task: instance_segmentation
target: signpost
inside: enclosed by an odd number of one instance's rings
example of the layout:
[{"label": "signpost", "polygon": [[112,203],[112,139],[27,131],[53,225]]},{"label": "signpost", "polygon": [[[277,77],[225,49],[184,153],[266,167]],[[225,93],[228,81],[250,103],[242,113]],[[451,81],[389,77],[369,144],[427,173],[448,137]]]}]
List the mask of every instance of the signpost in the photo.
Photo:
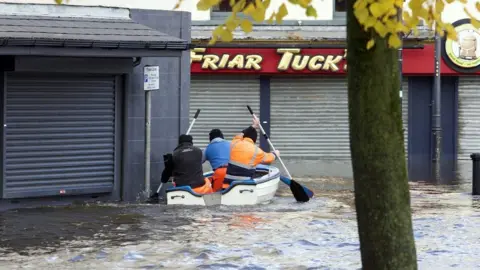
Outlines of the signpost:
[{"label": "signpost", "polygon": [[144,78],[145,104],[145,191],[147,198],[150,196],[150,170],[151,148],[151,91],[159,90],[159,66],[145,66],[143,72]]}]

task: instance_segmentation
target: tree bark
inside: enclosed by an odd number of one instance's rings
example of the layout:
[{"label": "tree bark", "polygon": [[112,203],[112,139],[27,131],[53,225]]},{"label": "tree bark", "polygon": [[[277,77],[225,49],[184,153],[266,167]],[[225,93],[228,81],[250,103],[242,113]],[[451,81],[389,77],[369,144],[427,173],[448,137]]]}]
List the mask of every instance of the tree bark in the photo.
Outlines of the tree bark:
[{"label": "tree bark", "polygon": [[399,95],[400,86],[399,79],[397,50],[388,48],[387,40],[376,35],[376,45],[368,51],[366,45],[373,32],[365,32],[353,14],[353,5],[355,0],[347,1],[347,47],[350,142],[354,182],[355,200],[363,270],[402,269],[417,269],[416,249],[413,235],[409,188],[407,175],[402,125],[401,102]]}]

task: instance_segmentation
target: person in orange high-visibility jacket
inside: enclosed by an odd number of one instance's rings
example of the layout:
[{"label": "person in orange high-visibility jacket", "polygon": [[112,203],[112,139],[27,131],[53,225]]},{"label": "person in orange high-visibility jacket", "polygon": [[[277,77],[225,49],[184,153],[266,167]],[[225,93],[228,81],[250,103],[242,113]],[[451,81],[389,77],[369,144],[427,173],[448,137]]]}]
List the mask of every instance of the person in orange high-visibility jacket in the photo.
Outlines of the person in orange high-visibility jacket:
[{"label": "person in orange high-visibility jacket", "polygon": [[224,183],[224,189],[233,181],[239,181],[252,179],[254,177],[256,170],[256,166],[260,164],[271,164],[281,153],[277,150],[270,153],[266,153],[261,149],[255,145],[258,135],[256,128],[260,125],[256,118],[252,125],[242,131],[242,133],[234,137],[231,143],[230,159],[227,168]]}]

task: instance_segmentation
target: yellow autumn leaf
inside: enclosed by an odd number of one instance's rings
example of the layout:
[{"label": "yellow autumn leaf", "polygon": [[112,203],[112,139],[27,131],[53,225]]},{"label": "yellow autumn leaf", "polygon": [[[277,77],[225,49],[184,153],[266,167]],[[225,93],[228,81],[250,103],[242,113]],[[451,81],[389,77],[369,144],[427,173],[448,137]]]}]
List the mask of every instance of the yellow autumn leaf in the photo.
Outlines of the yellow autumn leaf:
[{"label": "yellow autumn leaf", "polygon": [[464,7],[464,11],[468,16],[470,18],[470,22],[475,28],[480,29],[480,23],[476,18],[476,16],[471,13],[467,8],[468,7]]},{"label": "yellow autumn leaf", "polygon": [[354,6],[354,9],[359,9],[366,8],[368,3],[366,0],[359,0],[355,1],[353,8]]},{"label": "yellow autumn leaf", "polygon": [[392,34],[389,36],[388,43],[391,46],[389,47],[398,48],[401,46],[401,41],[398,35],[394,34]]},{"label": "yellow autumn leaf", "polygon": [[[364,8],[360,9],[355,9],[354,12],[355,16],[360,24],[364,24],[367,20],[369,17],[369,13],[367,8]],[[373,18],[376,20],[376,19],[374,16]]]},{"label": "yellow autumn leaf", "polygon": [[197,3],[196,8],[197,6],[197,10],[201,11],[205,11],[209,10],[212,6],[208,4],[205,0],[201,0]]},{"label": "yellow autumn leaf", "polygon": [[478,2],[475,4],[477,11],[479,11],[480,13],[480,2]]},{"label": "yellow autumn leaf", "polygon": [[445,6],[445,2],[444,4],[443,0],[436,0],[435,5],[435,13],[437,14],[441,14],[444,10]]},{"label": "yellow autumn leaf", "polygon": [[373,38],[368,41],[366,46],[367,50],[368,50],[374,46],[375,45],[375,41]]},{"label": "yellow autumn leaf", "polygon": [[458,37],[457,36],[457,31],[454,30],[456,29],[450,30],[447,26],[446,29],[447,39],[448,39],[452,40],[457,41]]},{"label": "yellow autumn leaf", "polygon": [[232,31],[233,31],[237,28],[238,24],[238,22],[232,17],[230,17],[230,18],[226,20],[225,25],[227,29],[227,30]]},{"label": "yellow autumn leaf", "polygon": [[288,2],[293,3],[291,4],[297,5],[299,0],[288,0]]},{"label": "yellow autumn leaf", "polygon": [[297,1],[299,5],[303,8],[306,8],[311,4],[312,0],[299,0]]},{"label": "yellow autumn leaf", "polygon": [[285,4],[286,3],[282,3],[282,4],[279,8],[277,13],[276,14],[276,23],[278,24],[282,23],[283,18],[287,15],[288,15],[288,10]]},{"label": "yellow autumn leaf", "polygon": [[229,30],[224,30],[221,34],[220,36],[222,40],[222,41],[229,42],[233,40],[233,36],[232,32],[228,31]]},{"label": "yellow autumn leaf", "polygon": [[264,0],[263,3],[265,9],[267,9],[270,5],[271,0]]},{"label": "yellow autumn leaf", "polygon": [[255,0],[255,6],[257,9],[261,8],[259,9],[263,9],[265,8],[262,0]]},{"label": "yellow autumn leaf", "polygon": [[274,21],[276,14],[274,11],[270,16],[268,20],[266,21],[271,24],[274,22]]},{"label": "yellow autumn leaf", "polygon": [[217,38],[213,37],[209,40],[208,45],[210,46],[215,45],[215,44],[217,40]]},{"label": "yellow autumn leaf", "polygon": [[224,30],[222,25],[218,26],[212,31],[212,37],[215,37],[216,38],[221,35]]},{"label": "yellow autumn leaf", "polygon": [[378,18],[385,14],[388,9],[388,4],[383,2],[379,3],[380,2],[373,2],[369,7],[370,12],[374,17]]},{"label": "yellow autumn leaf", "polygon": [[242,30],[246,33],[250,33],[253,29],[253,25],[248,19],[244,19],[243,21],[242,19],[241,25],[240,23]]},{"label": "yellow autumn leaf", "polygon": [[367,29],[374,26],[377,21],[377,19],[376,18],[372,16],[368,16],[368,17],[364,23],[364,26],[368,28]]},{"label": "yellow autumn leaf", "polygon": [[249,15],[253,14],[254,11],[255,13],[255,9],[256,9],[254,4],[252,3],[250,3],[243,11],[243,12],[245,15]]},{"label": "yellow autumn leaf", "polygon": [[424,2],[425,1],[419,0],[410,0],[410,3],[409,1],[408,6],[412,12],[414,12],[418,10],[423,8],[422,6]]},{"label": "yellow autumn leaf", "polygon": [[383,38],[388,34],[388,31],[384,24],[380,21],[377,21],[374,26],[375,31]]},{"label": "yellow autumn leaf", "polygon": [[312,17],[317,18],[318,14],[317,16],[317,12],[316,9],[312,6],[308,6],[306,9],[306,16],[308,17]]},{"label": "yellow autumn leaf", "polygon": [[261,22],[264,21],[265,17],[265,14],[266,10],[262,8],[257,7],[254,12],[251,13],[251,16],[253,20],[257,22]]},{"label": "yellow autumn leaf", "polygon": [[237,13],[243,11],[246,5],[246,0],[240,0],[235,3],[234,4],[232,7],[232,11],[233,13]]}]

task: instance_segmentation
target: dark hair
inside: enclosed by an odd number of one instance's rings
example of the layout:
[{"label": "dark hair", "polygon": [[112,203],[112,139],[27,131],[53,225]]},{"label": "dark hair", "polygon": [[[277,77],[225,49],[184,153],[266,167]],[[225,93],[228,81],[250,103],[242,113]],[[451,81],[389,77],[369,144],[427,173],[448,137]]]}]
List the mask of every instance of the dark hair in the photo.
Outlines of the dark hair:
[{"label": "dark hair", "polygon": [[183,134],[179,136],[179,144],[184,143],[193,143],[193,137],[190,135]]},{"label": "dark hair", "polygon": [[243,135],[244,133],[244,137],[250,138],[255,143],[257,139],[258,135],[257,130],[251,126],[250,126],[242,131]]},{"label": "dark hair", "polygon": [[209,140],[211,141],[216,138],[220,138],[224,139],[223,133],[222,133],[220,129],[212,129],[209,134]]}]

